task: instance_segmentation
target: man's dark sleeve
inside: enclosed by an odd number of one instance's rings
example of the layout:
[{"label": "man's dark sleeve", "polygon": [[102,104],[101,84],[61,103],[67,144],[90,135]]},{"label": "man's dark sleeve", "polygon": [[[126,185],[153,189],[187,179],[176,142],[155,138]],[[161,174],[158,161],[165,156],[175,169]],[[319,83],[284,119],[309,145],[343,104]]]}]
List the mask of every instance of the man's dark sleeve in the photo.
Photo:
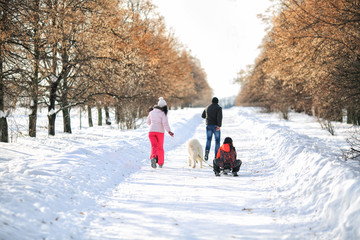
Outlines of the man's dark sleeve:
[{"label": "man's dark sleeve", "polygon": [[219,127],[223,126],[222,125],[222,108],[220,107],[217,114],[217,122]]},{"label": "man's dark sleeve", "polygon": [[203,116],[201,117],[205,119],[206,117],[206,109],[204,109],[204,110],[201,116]]}]

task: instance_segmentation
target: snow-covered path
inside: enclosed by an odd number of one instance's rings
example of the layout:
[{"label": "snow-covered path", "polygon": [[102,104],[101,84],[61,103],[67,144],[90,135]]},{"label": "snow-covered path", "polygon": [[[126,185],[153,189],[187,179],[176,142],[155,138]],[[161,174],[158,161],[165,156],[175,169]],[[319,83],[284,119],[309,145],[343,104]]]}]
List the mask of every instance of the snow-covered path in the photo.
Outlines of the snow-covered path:
[{"label": "snow-covered path", "polygon": [[[66,239],[95,240],[132,239],[294,239],[334,239],[355,240],[360,239],[360,169],[358,162],[346,162],[339,158],[340,150],[347,147],[345,139],[350,126],[345,124],[336,124],[337,136],[331,136],[321,128],[314,118],[301,114],[292,113],[289,121],[280,120],[276,114],[265,114],[254,108],[236,107],[224,110],[222,141],[227,136],[232,137],[238,154],[243,163],[237,178],[230,176],[215,177],[211,168],[204,164],[202,169],[192,169],[187,164],[186,140],[195,137],[205,146],[205,125],[200,116],[202,109],[183,109],[169,112],[169,119],[175,138],[165,136],[165,168],[151,169],[149,161],[150,144],[147,136],[148,126],[142,126],[136,130],[122,131],[113,126],[106,126],[80,129],[75,127],[72,135],[61,133],[61,123],[56,137],[48,137],[46,133],[46,115],[39,117],[39,136],[35,139],[27,137],[20,137],[17,143],[5,144],[0,142],[0,240]],[[27,114],[18,114],[15,124],[26,126]],[[210,159],[215,156],[211,150]]]},{"label": "snow-covered path", "polygon": [[[240,123],[236,111],[224,120],[224,125],[223,136],[231,136],[236,146],[239,146],[238,154],[244,162],[240,172],[240,177],[236,178],[229,176],[215,177],[210,167],[205,164],[203,168],[192,169],[187,166],[187,150],[183,144],[168,152],[164,168],[151,169],[149,164],[141,168],[141,170],[133,174],[116,188],[109,196],[105,196],[101,201],[102,211],[92,223],[88,234],[90,239],[111,239],[119,236],[123,239],[210,239],[237,239],[278,239],[282,237],[279,227],[274,216],[274,209],[270,194],[274,185],[268,178],[269,174],[273,174],[268,165],[274,161],[264,152],[265,146],[257,145],[258,139]],[[194,133],[194,137],[205,143],[205,137],[204,124],[199,124]]]}]

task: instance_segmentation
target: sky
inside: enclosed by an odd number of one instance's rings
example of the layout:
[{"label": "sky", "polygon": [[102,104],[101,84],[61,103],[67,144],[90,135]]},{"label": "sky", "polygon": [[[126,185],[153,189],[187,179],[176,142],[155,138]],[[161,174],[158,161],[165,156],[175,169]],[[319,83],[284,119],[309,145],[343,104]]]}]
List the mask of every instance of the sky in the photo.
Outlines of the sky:
[{"label": "sky", "polygon": [[154,0],[152,1],[158,8],[157,10],[165,19],[166,24],[169,29],[191,53],[195,57],[199,59],[202,66],[207,74],[207,80],[214,92],[214,95],[220,98],[238,95],[241,85],[232,83],[240,70],[245,69],[247,65],[253,64],[260,51],[258,48],[265,34],[266,25],[257,15],[265,12],[268,8],[272,4],[270,0],[164,0]]}]

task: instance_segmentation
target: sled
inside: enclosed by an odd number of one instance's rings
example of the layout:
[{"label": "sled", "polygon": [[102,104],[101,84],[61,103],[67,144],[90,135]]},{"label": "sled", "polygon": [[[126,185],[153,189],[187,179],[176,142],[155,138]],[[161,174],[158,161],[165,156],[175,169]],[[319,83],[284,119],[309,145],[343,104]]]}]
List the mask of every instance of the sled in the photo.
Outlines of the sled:
[{"label": "sled", "polygon": [[232,169],[230,165],[230,163],[224,163],[223,167],[220,167],[220,176],[225,175],[227,176],[228,175],[236,177],[238,176],[237,174],[235,175],[232,174]]}]

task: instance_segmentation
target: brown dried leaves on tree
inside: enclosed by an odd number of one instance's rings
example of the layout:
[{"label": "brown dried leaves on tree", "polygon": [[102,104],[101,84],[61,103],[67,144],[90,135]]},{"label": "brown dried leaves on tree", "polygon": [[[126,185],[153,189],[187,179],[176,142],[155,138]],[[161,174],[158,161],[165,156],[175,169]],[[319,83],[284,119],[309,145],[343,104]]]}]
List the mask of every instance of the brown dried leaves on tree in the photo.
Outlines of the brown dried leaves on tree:
[{"label": "brown dried leaves on tree", "polygon": [[326,0],[322,1],[312,0],[282,0],[278,13],[273,19],[273,24],[272,28],[264,39],[262,46],[262,52],[256,61],[252,69],[247,75],[247,81],[238,99],[238,104],[252,104],[264,106],[271,110],[286,112],[290,109],[310,114],[315,113],[319,118],[327,120],[342,120],[342,110],[346,108],[348,115],[348,122],[359,124],[358,119],[360,115],[360,86],[359,82],[360,72],[360,37],[359,33],[360,25],[360,1],[342,0]]},{"label": "brown dried leaves on tree", "polygon": [[[155,102],[159,96],[165,97],[170,105],[177,106],[190,105],[190,99],[200,100],[210,98],[211,89],[207,83],[204,71],[190,54],[167,30],[162,17],[158,15],[150,0],[135,1],[131,0],[55,0],[26,0],[22,1],[12,0],[0,3],[2,14],[0,46],[2,70],[0,86],[0,110],[4,111],[20,99],[23,104],[27,104],[33,108],[29,132],[31,136],[36,136],[36,114],[38,104],[47,104],[49,111],[49,135],[55,134],[55,119],[57,111],[63,111],[64,119],[64,126],[69,125],[70,117],[67,111],[75,105],[92,105],[111,106],[118,109],[133,105],[133,109],[121,111],[136,118],[144,115],[150,102]],[[4,69],[13,71],[8,74],[4,74]],[[71,127],[63,130],[71,133]],[[19,98],[10,98],[11,94]]]}]

